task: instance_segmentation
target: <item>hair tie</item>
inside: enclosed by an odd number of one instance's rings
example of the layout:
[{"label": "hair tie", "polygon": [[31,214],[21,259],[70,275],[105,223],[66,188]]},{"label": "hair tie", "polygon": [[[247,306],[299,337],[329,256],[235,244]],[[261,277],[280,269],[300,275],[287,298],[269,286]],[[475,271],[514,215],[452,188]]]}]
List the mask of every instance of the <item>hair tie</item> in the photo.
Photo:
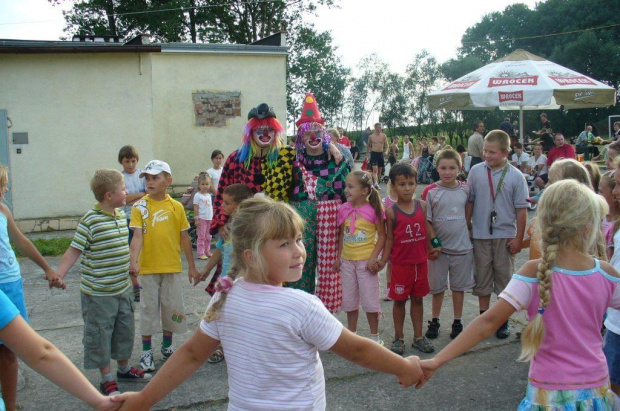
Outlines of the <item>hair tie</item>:
[{"label": "hair tie", "polygon": [[538,314],[543,315],[545,310],[545,308],[544,307],[540,307],[538,310]]},{"label": "hair tie", "polygon": [[222,278],[221,278],[217,281],[215,286],[215,290],[219,292],[226,293],[232,288],[233,284],[233,280],[229,277],[224,277]]}]

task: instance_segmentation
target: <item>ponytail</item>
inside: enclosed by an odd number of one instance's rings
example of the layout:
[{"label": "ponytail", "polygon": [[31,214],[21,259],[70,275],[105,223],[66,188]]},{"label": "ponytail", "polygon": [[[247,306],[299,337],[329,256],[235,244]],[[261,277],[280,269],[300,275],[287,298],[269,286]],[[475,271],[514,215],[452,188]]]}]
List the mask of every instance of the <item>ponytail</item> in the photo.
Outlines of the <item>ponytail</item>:
[{"label": "ponytail", "polygon": [[376,214],[378,220],[380,223],[383,219],[383,203],[382,203],[379,191],[374,187],[370,186],[370,192],[368,200],[370,204],[373,208]]}]

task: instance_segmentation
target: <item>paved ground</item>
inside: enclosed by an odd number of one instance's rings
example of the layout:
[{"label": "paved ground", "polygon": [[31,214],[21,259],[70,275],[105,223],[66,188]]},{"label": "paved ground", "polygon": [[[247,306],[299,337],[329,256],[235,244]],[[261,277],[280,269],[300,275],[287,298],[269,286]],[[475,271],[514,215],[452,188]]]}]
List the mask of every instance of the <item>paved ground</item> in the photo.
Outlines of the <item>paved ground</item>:
[{"label": "paved ground", "polygon": [[[376,373],[352,364],[329,352],[321,353],[326,377],[328,410],[336,410],[406,408],[423,408],[436,410],[484,410],[515,409],[525,391],[528,365],[516,362],[520,346],[513,334],[525,325],[525,315],[519,314],[512,317],[510,324],[512,334],[509,339],[501,341],[493,337],[444,368],[421,390],[401,389],[392,376]],[[67,291],[48,290],[37,266],[27,260],[21,262],[26,296],[32,326],[42,335],[56,345],[82,370],[83,360],[82,332],[83,328],[78,287],[79,273],[77,266],[69,273]],[[223,410],[227,408],[227,379],[225,363],[206,364],[186,382],[157,405],[156,409]],[[24,410],[76,410],[87,409],[84,405],[22,364],[20,371],[18,400]],[[195,329],[209,299],[202,286],[194,288],[187,284],[184,291],[188,321],[191,329]],[[449,343],[449,330],[452,317],[449,293],[445,301],[440,337],[433,343],[439,350]],[[385,316],[381,321],[381,335],[388,345],[393,336],[390,302],[381,302]],[[478,312],[477,299],[470,294],[466,294],[463,322],[469,324]],[[120,383],[120,389],[126,391],[139,390],[142,385],[133,383]],[[90,370],[84,373],[94,385],[99,383],[98,372]],[[363,316],[360,316],[360,334],[367,335],[369,330]],[[140,351],[137,337],[132,361],[133,365],[138,363]],[[411,343],[412,329],[410,321],[405,328],[407,344]],[[425,320],[430,318],[430,297],[425,299]],[[175,335],[175,345],[181,344],[190,334]],[[430,354],[421,354],[408,346],[406,353],[428,358]],[[526,249],[518,255],[518,266],[527,259]],[[161,346],[161,335],[154,336],[154,347]],[[60,258],[49,258],[51,265],[57,268]],[[346,317],[343,313],[337,316],[344,324]],[[205,263],[198,260],[197,267],[202,267]],[[380,273],[383,287],[385,273]],[[54,233],[66,236],[73,233]]]}]

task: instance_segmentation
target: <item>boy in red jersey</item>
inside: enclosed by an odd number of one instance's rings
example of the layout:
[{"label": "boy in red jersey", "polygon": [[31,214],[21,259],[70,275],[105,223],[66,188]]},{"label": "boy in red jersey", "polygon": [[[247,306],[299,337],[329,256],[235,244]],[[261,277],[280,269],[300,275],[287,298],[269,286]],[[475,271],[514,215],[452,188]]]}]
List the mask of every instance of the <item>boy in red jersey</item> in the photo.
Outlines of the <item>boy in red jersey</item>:
[{"label": "boy in red jersey", "polygon": [[393,318],[395,330],[395,338],[390,349],[397,354],[404,354],[404,324],[407,300],[411,298],[410,314],[414,330],[414,338],[412,346],[425,353],[433,352],[434,348],[422,333],[423,309],[423,297],[429,293],[428,272],[427,259],[436,259],[441,251],[441,243],[435,236],[433,228],[426,219],[426,202],[413,199],[417,183],[417,173],[411,165],[400,162],[390,169],[389,178],[398,198],[396,204],[386,210],[387,223],[387,237],[383,255],[380,263],[381,269],[390,257],[392,264],[392,277],[388,296],[394,300],[393,311]]}]

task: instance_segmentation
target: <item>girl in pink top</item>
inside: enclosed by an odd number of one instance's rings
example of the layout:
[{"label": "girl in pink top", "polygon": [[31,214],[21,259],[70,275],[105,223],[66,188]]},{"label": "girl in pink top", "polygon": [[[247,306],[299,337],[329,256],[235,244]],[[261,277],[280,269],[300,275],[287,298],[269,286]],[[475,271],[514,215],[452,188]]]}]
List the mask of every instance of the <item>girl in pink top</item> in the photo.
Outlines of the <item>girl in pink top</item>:
[{"label": "girl in pink top", "polygon": [[608,367],[602,349],[601,320],[608,307],[620,308],[620,280],[615,269],[606,262],[600,262],[588,255],[588,251],[596,241],[601,219],[607,212],[607,204],[590,189],[574,180],[570,179],[551,184],[539,202],[537,228],[541,235],[542,259],[528,261],[513,277],[492,308],[472,322],[462,334],[432,359],[421,362],[426,379],[430,378],[439,367],[460,355],[488,337],[516,311],[527,310],[529,323],[521,338],[522,348],[521,361],[530,361],[529,382],[525,396],[517,410],[620,410],[620,401],[610,389]]},{"label": "girl in pink top", "polygon": [[344,329],[341,323],[329,312],[317,297],[300,290],[282,287],[282,282],[293,282],[300,279],[306,257],[302,236],[304,224],[302,219],[289,205],[266,198],[252,198],[244,201],[239,207],[232,222],[231,237],[233,245],[232,267],[227,276],[218,280],[217,290],[198,329],[191,338],[170,357],[158,373],[140,393],[124,393],[111,400],[117,402],[125,401],[122,410],[148,410],[199,369],[221,342],[226,356],[229,392],[228,410],[326,410],[325,381],[318,350],[329,350],[355,363],[374,370],[394,374],[403,386],[412,385],[422,377],[418,356],[404,358],[369,340]]},{"label": "girl in pink top", "polygon": [[334,271],[341,270],[343,291],[342,309],[347,313],[347,322],[349,331],[356,332],[360,302],[363,309],[366,313],[370,329],[370,339],[380,342],[378,331],[380,305],[379,300],[380,291],[378,274],[379,268],[378,259],[385,242],[385,217],[379,193],[372,185],[372,178],[369,173],[362,171],[354,171],[347,176],[345,184],[345,195],[347,202],[340,207],[336,221],[340,227],[338,245],[339,257],[334,265]]}]

